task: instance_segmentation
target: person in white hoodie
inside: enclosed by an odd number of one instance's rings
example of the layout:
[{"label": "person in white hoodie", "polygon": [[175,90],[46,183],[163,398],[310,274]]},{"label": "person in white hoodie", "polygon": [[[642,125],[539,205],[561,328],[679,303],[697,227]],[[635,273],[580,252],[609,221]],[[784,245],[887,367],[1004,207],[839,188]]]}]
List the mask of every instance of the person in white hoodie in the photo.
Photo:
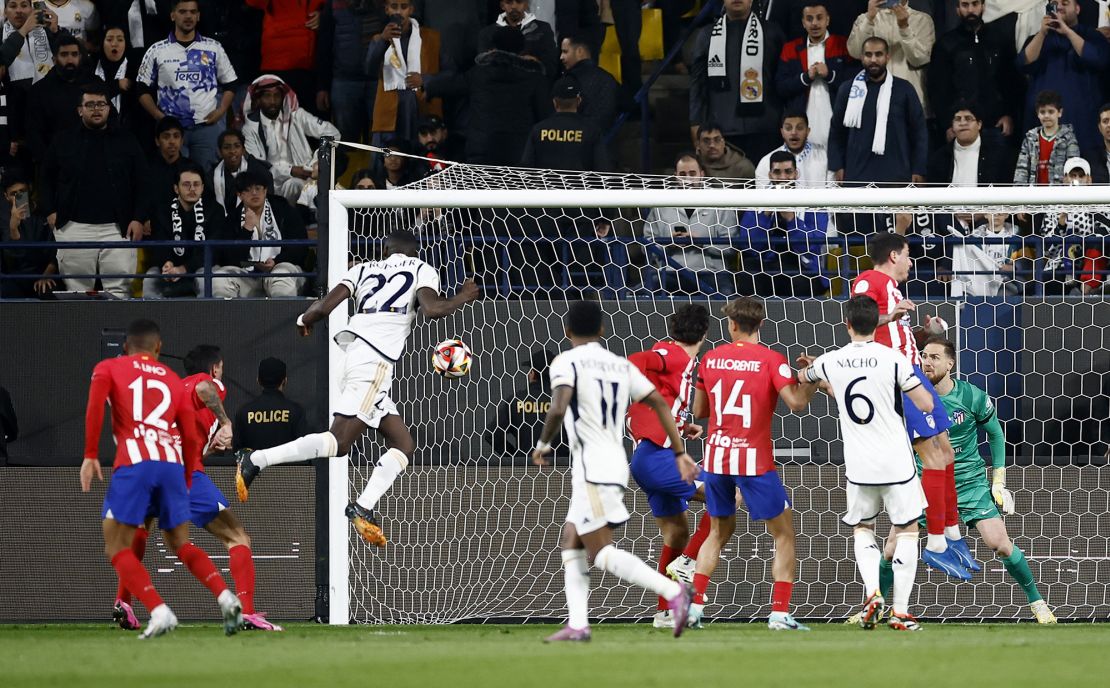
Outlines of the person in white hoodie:
[{"label": "person in white hoodie", "polygon": [[272,74],[264,74],[253,81],[248,90],[244,111],[248,113],[243,130],[247,153],[270,164],[276,192],[295,205],[306,182],[311,178],[314,150],[307,139],[329,136],[339,140],[340,132],[334,125],[318,118],[300,107],[295,92],[279,77]]}]

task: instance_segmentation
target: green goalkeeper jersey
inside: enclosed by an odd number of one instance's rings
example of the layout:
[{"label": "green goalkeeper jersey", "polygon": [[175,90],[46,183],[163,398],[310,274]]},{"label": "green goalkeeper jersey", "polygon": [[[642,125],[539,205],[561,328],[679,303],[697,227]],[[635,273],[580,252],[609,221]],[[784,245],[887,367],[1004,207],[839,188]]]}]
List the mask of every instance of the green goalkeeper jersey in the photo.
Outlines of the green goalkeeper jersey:
[{"label": "green goalkeeper jersey", "polygon": [[954,379],[954,386],[951,392],[940,397],[952,422],[949,432],[949,438],[955,454],[955,479],[958,484],[985,477],[983,459],[979,452],[979,428],[983,427],[987,433],[990,445],[992,466],[996,468],[1004,466],[1005,456],[1005,439],[993,404],[986,392],[967,382]]}]

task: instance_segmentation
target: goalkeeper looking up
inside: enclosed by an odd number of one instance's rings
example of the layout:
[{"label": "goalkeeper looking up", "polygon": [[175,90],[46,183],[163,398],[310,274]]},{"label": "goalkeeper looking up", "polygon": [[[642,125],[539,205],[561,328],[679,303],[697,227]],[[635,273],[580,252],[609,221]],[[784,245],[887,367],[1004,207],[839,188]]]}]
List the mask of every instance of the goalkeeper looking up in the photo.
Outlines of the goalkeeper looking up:
[{"label": "goalkeeper looking up", "polygon": [[[1005,438],[992,402],[987,393],[966,381],[954,379],[951,374],[955,365],[955,348],[952,342],[941,337],[930,337],[922,352],[922,369],[940,396],[953,424],[948,432],[955,455],[955,479],[960,520],[977,529],[984,543],[993,549],[1009,574],[1026,594],[1030,608],[1038,623],[1047,624],[1056,623],[1056,618],[1038,590],[1024,553],[1010,539],[1000,512],[1010,514],[1014,511],[1013,496],[1005,487]],[[987,480],[982,457],[979,452],[979,427],[986,431],[991,452],[991,483]],[[886,552],[880,566],[880,587],[889,587],[894,580],[890,560],[893,552]]]}]

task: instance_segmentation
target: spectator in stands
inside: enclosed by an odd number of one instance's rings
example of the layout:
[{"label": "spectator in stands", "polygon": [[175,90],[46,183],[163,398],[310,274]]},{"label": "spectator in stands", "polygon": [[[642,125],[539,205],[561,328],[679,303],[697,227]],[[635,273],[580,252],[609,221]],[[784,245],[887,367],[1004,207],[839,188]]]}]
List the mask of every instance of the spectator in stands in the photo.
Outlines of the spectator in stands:
[{"label": "spectator in stands", "polygon": [[29,182],[18,171],[4,174],[4,198],[8,202],[1,207],[8,212],[7,222],[0,225],[7,228],[0,233],[0,271],[8,275],[34,276],[38,279],[0,279],[0,298],[34,298],[48,294],[58,286],[55,278],[58,274],[56,249],[18,249],[19,243],[53,241],[53,234],[46,217],[34,206]]},{"label": "spectator in stands", "polygon": [[247,116],[243,132],[247,152],[254,157],[269,163],[276,192],[294,205],[311,174],[311,166],[315,156],[309,138],[318,139],[325,136],[339,138],[340,132],[335,126],[311,114],[300,106],[296,93],[278,75],[264,74],[251,83],[244,106]]},{"label": "spectator in stands", "polygon": [[53,12],[58,18],[58,26],[79,41],[82,46],[87,50],[94,53],[99,50],[100,18],[96,7],[91,0],[44,0],[46,8]]},{"label": "spectator in stands", "polygon": [[755,179],[758,186],[765,187],[775,185],[771,178],[771,159],[779,152],[788,152],[792,156],[796,172],[795,185],[800,187],[825,188],[832,179],[829,173],[827,153],[824,148],[814,145],[810,140],[812,133],[806,113],[799,110],[785,113],[779,130],[784,144],[761,159],[755,170]]},{"label": "spectator in stands", "polygon": [[[235,247],[225,251],[222,260],[223,264],[215,270],[216,274],[233,276],[213,279],[213,296],[220,298],[237,298],[261,296],[276,297],[297,297],[306,281],[303,277],[289,276],[294,273],[302,273],[307,255],[307,246],[265,246]],[[224,238],[236,240],[276,241],[307,239],[307,234],[299,212],[281,196],[267,193],[267,177],[245,169],[235,180],[240,198],[239,212],[228,213]]]},{"label": "spectator in stands", "polygon": [[1016,59],[1017,67],[1030,78],[1025,110],[1025,128],[1030,129],[1039,116],[1035,96],[1043,90],[1051,89],[1060,93],[1066,112],[1062,122],[1072,125],[1081,146],[1092,147],[1098,144],[1097,111],[1104,101],[1100,79],[1104,72],[1110,69],[1110,42],[1091,26],[1079,23],[1079,5],[1077,0],[1059,0],[1056,4],[1056,12],[1045,16],[1037,33],[1028,40]]},{"label": "spectator in stands", "polygon": [[412,159],[408,156],[410,149],[406,142],[397,138],[385,141],[383,147],[401,154],[384,156],[382,162],[382,171],[375,179],[375,187],[386,190],[401,187],[419,180],[423,175],[420,170],[415,169]]},{"label": "spectator in stands", "polygon": [[200,16],[197,0],[173,0],[171,17],[174,23],[174,30],[169,37],[152,45],[144,55],[138,74],[139,102],[147,113],[156,121],[168,116],[176,117],[184,128],[183,153],[206,169],[210,169],[218,161],[217,138],[224,128],[224,119],[234,96],[233,89],[237,76],[222,46],[217,42],[197,33],[196,26]]},{"label": "spectator in stands", "polygon": [[105,25],[99,54],[95,56],[91,73],[106,83],[111,103],[117,114],[121,125],[126,126],[130,125],[134,104],[132,88],[133,80],[129,71],[129,62],[126,55],[127,47],[126,32],[122,26]]},{"label": "spectator in stands", "polygon": [[[739,249],[740,261],[737,288],[739,294],[786,297],[810,297],[823,295],[829,290],[829,281],[824,277],[822,265],[829,217],[825,212],[756,211],[750,210],[743,214],[733,244]],[[779,150],[770,154],[769,171],[771,187],[793,187],[798,182],[798,170],[793,154],[788,151]]]},{"label": "spectator in stands", "polygon": [[1021,146],[1012,183],[1022,185],[1045,185],[1062,183],[1066,171],[1063,162],[1080,155],[1080,147],[1071,124],[1060,124],[1064,114],[1063,101],[1059,93],[1052,91],[1041,91],[1036,98],[1036,109],[1041,125],[1028,131]]},{"label": "spectator in stands", "polygon": [[[787,39],[804,38],[807,34],[804,25],[804,16],[806,8],[814,6],[814,0],[776,0],[769,4],[769,19],[777,24],[784,32]],[[828,29],[832,35],[847,36],[850,32],[855,20],[859,15],[867,10],[868,0],[825,0],[821,4],[827,8],[829,17]],[[924,5],[929,0],[913,0],[910,4],[926,12]]]},{"label": "spectator in stands", "polygon": [[494,49],[478,55],[474,68],[442,85],[442,92],[468,93],[470,100],[469,124],[466,134],[465,161],[476,164],[518,166],[529,135],[534,124],[551,114],[550,90],[543,66],[539,61],[522,56],[525,39],[521,31],[506,26],[498,28],[493,37]]},{"label": "spectator in stands", "polygon": [[895,1],[893,5],[888,5],[888,0],[869,0],[866,12],[857,18],[848,39],[848,51],[855,59],[862,59],[865,41],[872,37],[884,38],[888,46],[888,69],[894,76],[908,81],[914,89],[924,109],[928,107],[925,84],[926,70],[935,41],[935,32],[933,20],[929,14],[910,8],[908,0]]},{"label": "spectator in stands", "polygon": [[450,80],[454,75],[454,69],[441,46],[440,35],[436,30],[421,26],[412,18],[413,8],[410,0],[387,0],[385,6],[390,19],[383,30],[371,41],[367,55],[370,73],[377,75],[378,83],[374,104],[372,127],[375,143],[379,145],[384,139],[397,137],[407,140],[414,139],[418,122],[424,116],[432,115],[443,116],[442,101],[431,94],[439,82]]},{"label": "spectator in stands", "polygon": [[1106,103],[1100,109],[1099,114],[1098,127],[1102,140],[1102,145],[1087,150],[1083,156],[1087,159],[1091,166],[1091,175],[1093,184],[1110,184],[1110,103]]},{"label": "spectator in stands", "polygon": [[33,159],[40,164],[52,139],[60,130],[80,127],[80,119],[77,115],[77,107],[81,97],[81,88],[90,83],[104,83],[101,79],[81,69],[82,52],[78,39],[61,31],[53,43],[54,55],[54,68],[44,77],[31,87],[28,100],[26,122],[26,137]]},{"label": "spectator in stands", "polygon": [[863,69],[851,81],[842,84],[836,98],[830,134],[829,167],[838,182],[921,183],[927,168],[928,142],[925,118],[921,103],[911,83],[888,72],[889,47],[885,39],[877,36],[864,41],[862,49]]},{"label": "spectator in stands", "polygon": [[374,172],[370,168],[365,168],[356,171],[352,177],[352,188],[356,190],[377,190]]},{"label": "spectator in stands", "polygon": [[590,121],[604,134],[614,124],[619,108],[620,86],[611,74],[598,66],[593,58],[594,53],[592,48],[583,37],[573,34],[562,37],[560,57],[566,75],[577,80],[582,94],[582,104],[579,110],[580,115]]},{"label": "spectator in stands", "polygon": [[47,75],[53,66],[51,45],[59,30],[57,14],[49,10],[43,10],[44,23],[39,21],[38,12],[32,9],[31,0],[5,0],[5,20],[3,26],[3,61],[7,68],[7,79],[24,93],[34,84]]},{"label": "spectator in stands", "polygon": [[1010,220],[1010,215],[1005,213],[993,213],[983,216],[956,216],[956,220],[948,229],[948,235],[963,236],[984,239],[1010,239],[1008,243],[959,244],[952,248],[952,278],[950,292],[952,297],[970,296],[989,297],[1021,294],[1022,287],[1015,279],[1015,260],[1023,256],[1017,228]]},{"label": "spectator in stands", "polygon": [[[141,150],[133,134],[108,125],[109,105],[106,89],[102,85],[91,84],[85,87],[80,104],[81,127],[59,132],[49,147],[43,166],[40,196],[42,208],[55,232],[56,242],[94,241],[110,243],[141,240],[147,218],[142,191],[147,174]],[[62,249],[57,255],[61,274],[102,274],[133,273],[136,267],[136,250],[129,248]],[[102,278],[104,290],[119,298],[129,298],[131,278]],[[66,278],[70,290],[90,291],[94,288],[95,278]]]},{"label": "spectator in stands", "polygon": [[944,144],[930,156],[927,177],[930,183],[960,186],[984,186],[1009,183],[1013,180],[1010,171],[1013,165],[1013,157],[1003,141],[1001,129],[993,128],[983,131],[983,122],[976,107],[968,103],[957,103],[951,120],[950,129],[954,135],[953,140]]},{"label": "spectator in stands", "polygon": [[289,442],[305,434],[305,412],[301,405],[285,397],[284,392],[288,381],[286,364],[280,359],[269,357],[259,362],[257,379],[263,393],[239,408],[235,415],[233,446],[236,450],[244,448],[265,449]]},{"label": "spectator in stands", "polygon": [[719,179],[731,179],[746,180],[754,178],[755,172],[754,164],[747,157],[744,152],[726,140],[719,125],[714,122],[708,122],[699,126],[696,133],[697,141],[696,151],[701,165],[707,176]]},{"label": "spectator in stands", "polygon": [[478,36],[490,16],[489,9],[495,3],[485,0],[414,0],[414,15],[419,18],[421,25],[438,31],[441,36],[443,49],[460,71],[465,71],[474,63],[474,59],[478,53]]},{"label": "spectator in stands", "polygon": [[430,116],[423,119],[417,129],[416,151],[418,155],[421,155],[429,161],[423,168],[423,176],[427,176],[446,169],[447,165],[442,161],[448,159],[454,159],[450,152],[449,130],[440,118],[434,116]]},{"label": "spectator in stands", "polygon": [[696,140],[698,127],[711,121],[719,125],[725,138],[754,159],[758,159],[774,148],[775,134],[781,116],[782,106],[775,85],[775,74],[783,44],[782,33],[778,26],[765,21],[752,11],[752,0],[725,0],[725,10],[716,23],[701,30],[696,40],[690,67],[690,112],[691,136]]},{"label": "spectator in stands", "polygon": [[291,87],[305,107],[313,107],[317,92],[314,58],[316,53],[317,30],[320,24],[321,8],[325,0],[244,0],[249,7],[264,11],[262,30],[260,71],[277,75]]},{"label": "spectator in stands", "polygon": [[[848,52],[845,36],[830,34],[828,28],[830,19],[827,7],[818,0],[813,0],[802,9],[802,20],[807,36],[788,41],[781,52],[776,78],[778,90],[788,110],[805,113],[809,122],[807,142],[812,146],[820,149],[824,158],[827,154],[828,136],[832,113],[832,102],[841,83],[852,78],[857,69],[857,63]],[[796,152],[799,164],[800,180],[806,180],[806,164]]]},{"label": "spectator in stands", "polygon": [[[597,0],[555,0],[554,35],[560,38],[560,46],[565,50],[565,39],[572,36],[576,44],[586,47],[589,56],[599,55],[605,32],[605,26],[602,24]],[[582,91],[587,92],[585,84]],[[667,29],[665,25],[664,30],[666,35]]]},{"label": "spectator in stands", "polygon": [[[211,238],[219,238],[223,230],[224,216],[214,197],[206,190],[203,169],[190,162],[179,167],[172,200],[158,204],[151,214],[151,239],[155,241],[205,241]],[[204,267],[204,248],[200,246],[153,247],[146,251],[149,268],[143,284],[143,297],[149,299],[176,298],[204,294],[204,277],[193,279],[180,277],[181,274],[202,274]],[[219,282],[213,279],[213,291]]]},{"label": "spectator in stands", "polygon": [[237,129],[229,129],[220,134],[218,143],[221,160],[212,172],[212,189],[215,199],[226,215],[232,212],[240,205],[235,179],[243,170],[250,170],[268,178],[268,193],[274,193],[272,173],[268,162],[258,159],[246,152],[244,135]]},{"label": "spectator in stands", "polygon": [[578,82],[570,77],[563,77],[555,83],[552,93],[552,101],[555,113],[534,125],[527,142],[521,162],[521,166],[547,169],[602,172],[610,170],[610,163],[602,138],[602,132],[577,112],[582,101]]},{"label": "spectator in stands", "polygon": [[[549,406],[551,393],[547,368],[556,355],[548,349],[536,349],[520,362],[521,370],[526,372],[527,385],[514,391],[512,396],[501,401],[498,407],[495,419],[488,425],[483,439],[498,454],[523,457],[540,437]],[[562,442],[557,442],[554,450],[556,457],[566,457],[566,448]]]},{"label": "spectator in stands", "polygon": [[322,115],[330,112],[343,140],[358,142],[367,134],[370,114],[373,110],[378,77],[368,71],[365,57],[371,41],[384,28],[386,21],[384,12],[378,3],[367,0],[327,0],[321,8],[320,27],[316,45],[317,92],[316,97],[317,111]]},{"label": "spectator in stands", "polygon": [[[950,123],[958,103],[970,104],[990,129],[997,129],[1007,138],[1016,134],[1025,86],[1014,64],[1015,52],[1013,31],[1005,29],[1001,22],[984,23],[983,16],[986,0],[956,0],[956,11],[960,24],[941,36],[934,46],[928,71],[928,90],[931,107],[939,122]],[[953,130],[949,130],[948,140],[952,139]],[[990,0],[997,3],[1005,0]]]},{"label": "spectator in stands", "polygon": [[[1110,267],[1110,263],[1101,248],[1110,234],[1110,217],[1103,213],[1093,213],[1081,207],[1076,207],[1069,212],[1044,214],[1040,218],[1040,234],[1045,237],[1082,238],[1082,243],[1051,244],[1045,247],[1040,273],[1046,295],[1088,295],[1101,291],[1107,282],[1106,270]],[[1067,185],[1091,185],[1090,164],[1084,158],[1074,157],[1064,161],[1065,178],[1053,183]]]},{"label": "spectator in stands", "polygon": [[518,31],[523,36],[523,46],[517,53],[535,58],[543,65],[545,75],[549,81],[553,81],[558,73],[559,63],[559,47],[550,24],[537,18],[530,10],[529,0],[500,0],[501,13],[493,24],[485,27],[481,30],[478,40],[478,52],[483,53],[493,49],[500,49],[495,44],[494,35],[504,26]]},{"label": "spectator in stands", "polygon": [[174,117],[167,116],[157,122],[155,130],[155,153],[147,160],[145,201],[149,204],[147,215],[151,217],[157,207],[169,203],[175,194],[174,188],[181,168],[187,165],[191,166],[197,163],[182,155],[182,146],[184,138],[184,129],[179,121]]},{"label": "spectator in stands", "polygon": [[[662,268],[661,273],[664,277],[663,287],[672,292],[691,294],[710,294],[731,295],[734,291],[734,281],[726,266],[726,259],[734,253],[728,241],[737,226],[736,210],[711,208],[652,208],[647,216],[644,227],[645,238],[660,245],[652,253],[654,264]],[[675,160],[675,175],[685,188],[696,189],[705,187],[705,172],[694,153],[683,153]]]}]

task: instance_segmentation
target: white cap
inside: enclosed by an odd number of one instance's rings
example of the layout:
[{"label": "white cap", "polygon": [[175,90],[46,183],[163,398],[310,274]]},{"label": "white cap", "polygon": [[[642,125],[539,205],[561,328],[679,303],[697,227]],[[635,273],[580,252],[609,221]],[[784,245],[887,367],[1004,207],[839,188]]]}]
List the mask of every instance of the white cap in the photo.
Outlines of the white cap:
[{"label": "white cap", "polygon": [[1064,165],[1064,173],[1067,174],[1076,168],[1081,168],[1088,177],[1091,173],[1090,165],[1087,160],[1081,157],[1072,157],[1067,159]]}]

